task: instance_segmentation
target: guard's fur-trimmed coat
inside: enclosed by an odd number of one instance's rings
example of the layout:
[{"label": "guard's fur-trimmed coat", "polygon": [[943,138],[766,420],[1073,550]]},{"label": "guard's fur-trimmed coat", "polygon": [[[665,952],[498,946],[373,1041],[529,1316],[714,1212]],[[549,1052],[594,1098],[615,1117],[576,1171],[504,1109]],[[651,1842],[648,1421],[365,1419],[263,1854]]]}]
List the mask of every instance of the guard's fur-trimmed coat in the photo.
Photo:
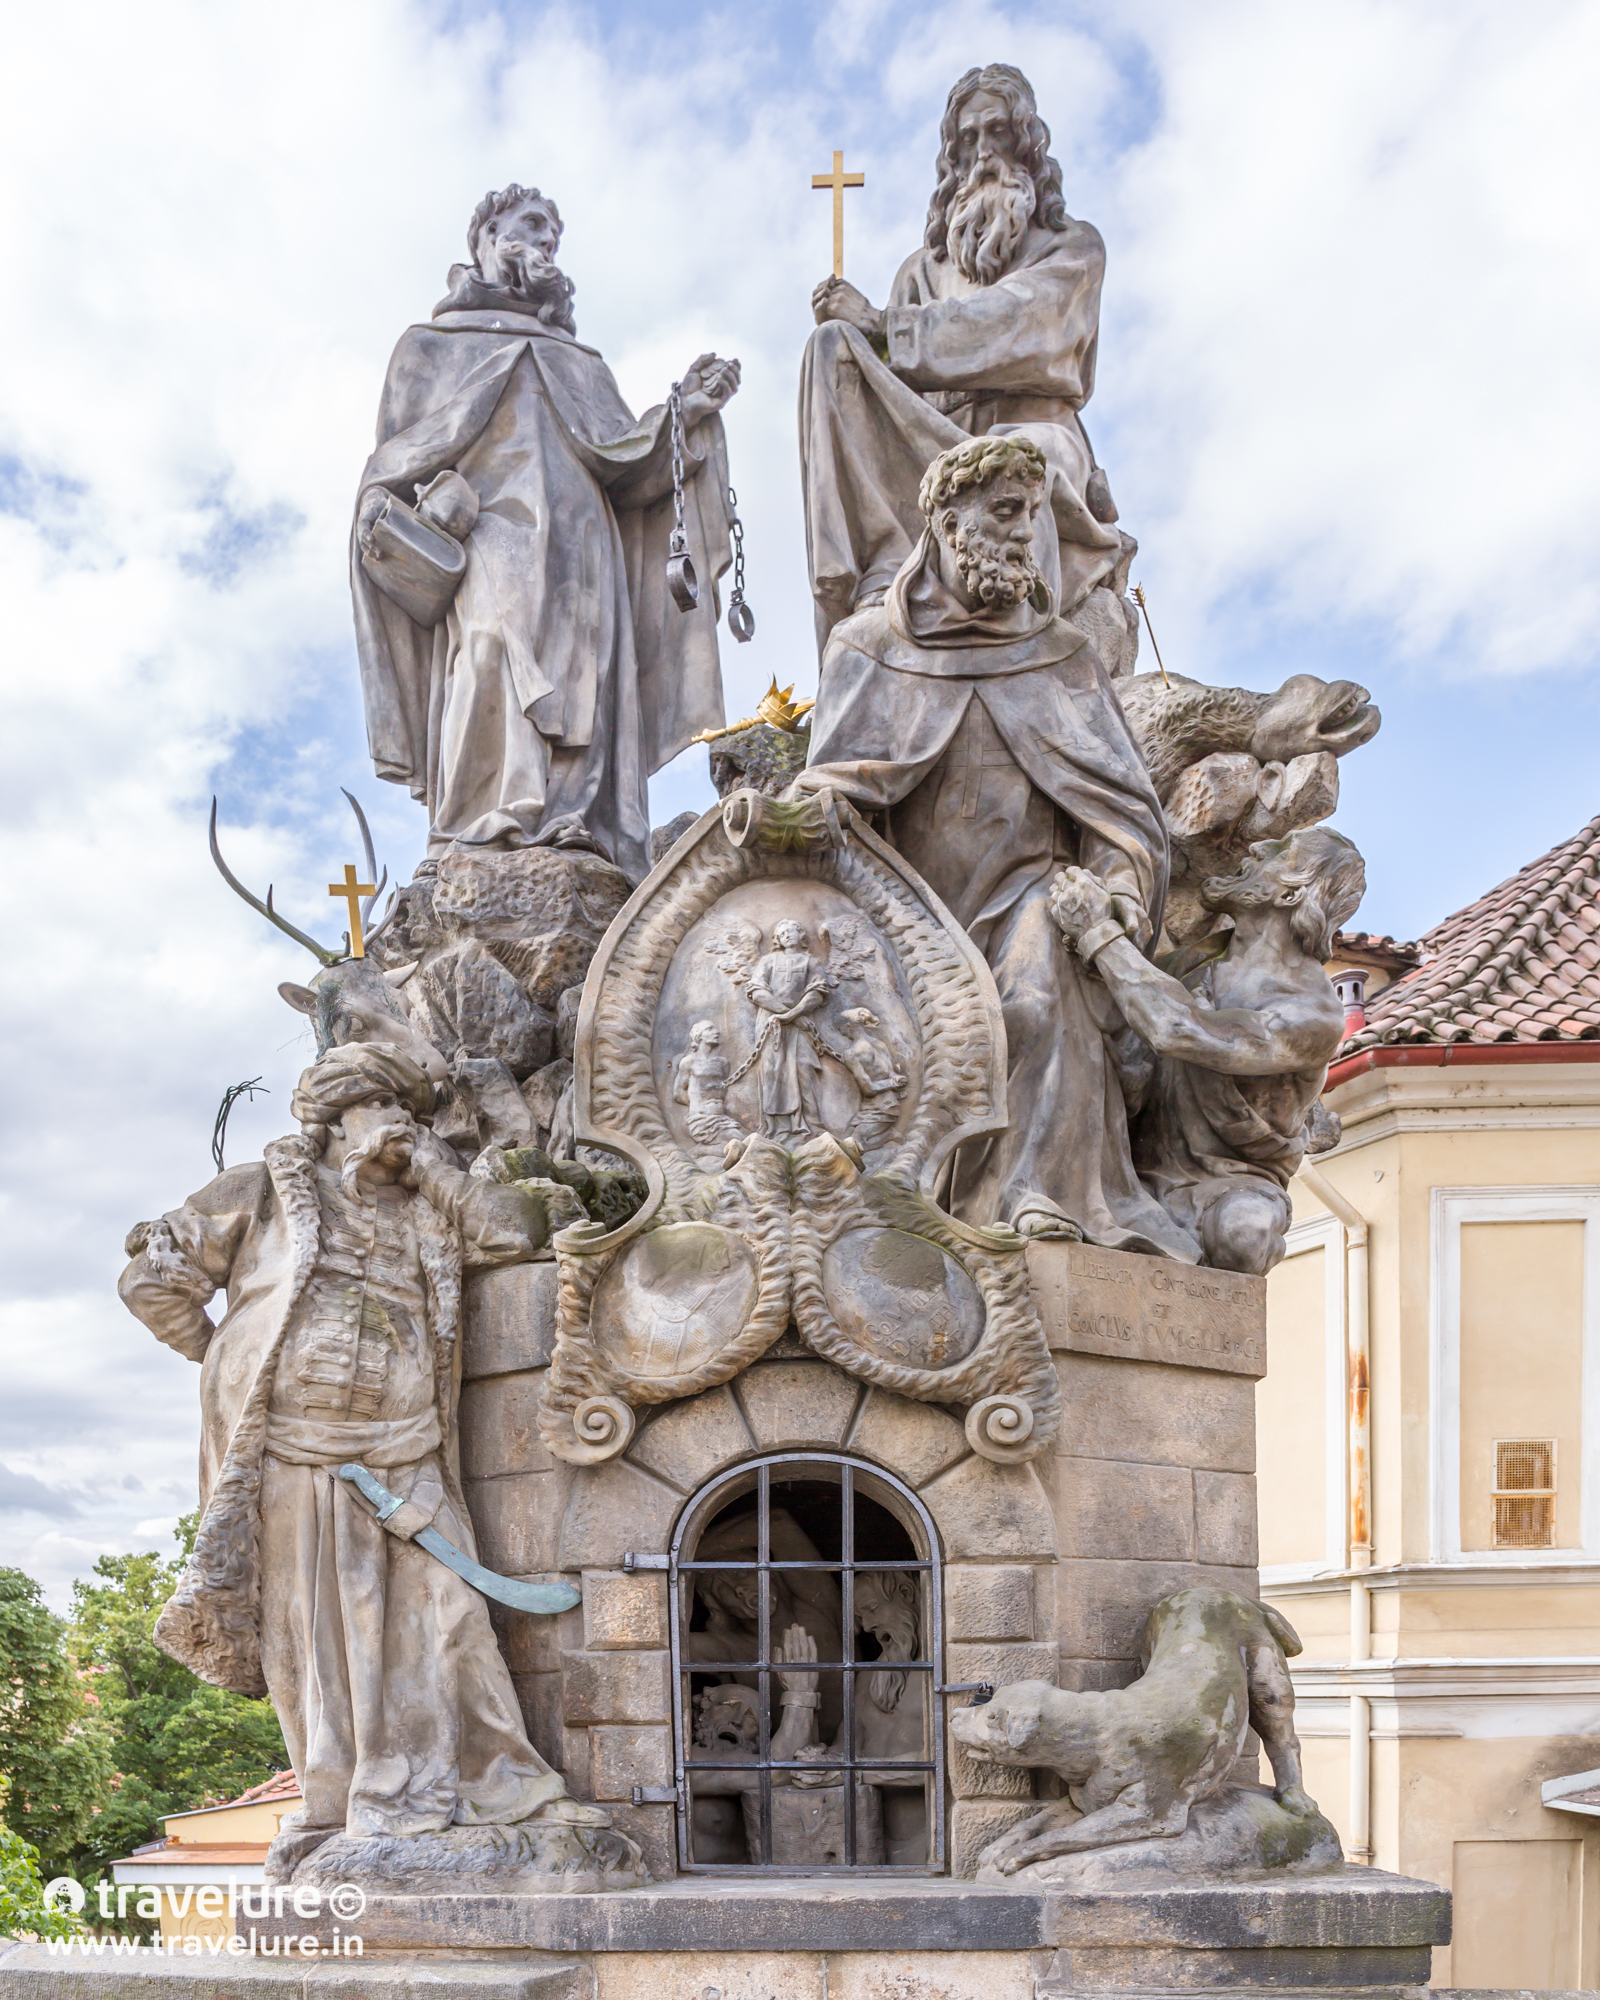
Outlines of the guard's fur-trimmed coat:
[{"label": "guard's fur-trimmed coat", "polygon": [[[118,1284],[123,1302],[161,1341],[202,1364],[201,1523],[190,1562],[155,1631],[161,1648],[215,1685],[257,1698],[267,1693],[261,1665],[259,1501],[268,1412],[279,1355],[318,1258],[320,1219],[315,1153],[298,1134],[268,1144],[264,1160],[228,1170],[180,1207],[132,1233],[129,1248],[137,1251]],[[496,1264],[524,1260],[534,1247],[523,1199],[513,1190],[470,1179],[455,1169],[429,1164],[419,1174],[423,1196],[413,1205],[427,1287],[427,1319],[435,1356],[435,1392],[445,1450],[446,1487],[458,1522],[467,1520],[454,1458],[455,1354],[464,1264]],[[213,1291],[227,1286],[228,1310],[216,1326],[203,1309]]]}]

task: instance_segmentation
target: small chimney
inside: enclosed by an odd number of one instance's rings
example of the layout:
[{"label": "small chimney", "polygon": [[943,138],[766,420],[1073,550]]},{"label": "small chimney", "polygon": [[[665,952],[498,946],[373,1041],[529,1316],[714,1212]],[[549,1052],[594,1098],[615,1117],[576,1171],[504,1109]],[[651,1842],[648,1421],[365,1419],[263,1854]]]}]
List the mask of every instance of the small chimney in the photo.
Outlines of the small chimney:
[{"label": "small chimney", "polygon": [[1364,969],[1349,967],[1334,975],[1333,984],[1345,1010],[1345,1034],[1347,1038],[1363,1030],[1368,1024],[1364,1005],[1367,974]]}]

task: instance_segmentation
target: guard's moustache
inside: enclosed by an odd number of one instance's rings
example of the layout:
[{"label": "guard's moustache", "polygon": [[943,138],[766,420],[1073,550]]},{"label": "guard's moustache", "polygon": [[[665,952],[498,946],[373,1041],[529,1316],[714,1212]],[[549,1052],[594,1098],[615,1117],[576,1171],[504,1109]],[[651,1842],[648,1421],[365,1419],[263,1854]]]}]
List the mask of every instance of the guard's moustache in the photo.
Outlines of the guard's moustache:
[{"label": "guard's moustache", "polygon": [[396,1140],[414,1142],[417,1135],[415,1124],[397,1120],[374,1128],[345,1154],[341,1164],[341,1182],[346,1194],[355,1195],[357,1173],[363,1165],[380,1155],[385,1146]]}]

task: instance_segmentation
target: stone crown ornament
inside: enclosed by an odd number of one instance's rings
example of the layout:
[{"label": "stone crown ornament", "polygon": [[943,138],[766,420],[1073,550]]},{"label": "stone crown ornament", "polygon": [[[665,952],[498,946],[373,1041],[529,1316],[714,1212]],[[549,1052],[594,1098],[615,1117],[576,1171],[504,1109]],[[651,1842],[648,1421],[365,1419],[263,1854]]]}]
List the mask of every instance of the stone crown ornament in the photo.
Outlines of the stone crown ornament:
[{"label": "stone crown ornament", "polygon": [[964,1406],[972,1449],[999,1463],[1031,1458],[1053,1442],[1061,1420],[1058,1381],[1028,1287],[1023,1240],[1012,1228],[962,1225],[936,1206],[936,1190],[956,1148],[1004,1129],[1006,1053],[998,996],[986,963],[915,873],[830,792],[791,804],[744,789],[698,820],[632,897],[601,944],[585,988],[575,1053],[577,1139],[635,1161],[650,1182],[647,1205],[621,1229],[581,1223],[558,1233],[559,1331],[540,1412],[541,1438],[558,1458],[596,1464],[626,1449],[639,1407],[696,1395],[749,1367],[791,1327],[812,1351],[874,1385],[917,1400]]}]

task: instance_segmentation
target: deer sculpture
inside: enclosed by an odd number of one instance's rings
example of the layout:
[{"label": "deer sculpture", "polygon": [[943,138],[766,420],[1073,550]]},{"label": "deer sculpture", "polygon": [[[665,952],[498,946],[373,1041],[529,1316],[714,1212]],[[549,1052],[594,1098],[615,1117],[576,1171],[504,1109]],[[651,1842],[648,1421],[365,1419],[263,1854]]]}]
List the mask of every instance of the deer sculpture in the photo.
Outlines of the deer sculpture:
[{"label": "deer sculpture", "polygon": [[[277,928],[312,952],[322,967],[307,986],[284,981],[278,989],[285,1002],[312,1020],[319,1058],[330,1048],[356,1042],[385,1043],[403,1049],[440,1088],[448,1082],[449,1070],[440,1051],[417,1030],[395,985],[412,969],[385,974],[369,956],[352,956],[347,933],[344,952],[329,951],[274,910],[271,884],[264,902],[246,888],[224,862],[217,836],[217,800],[213,798],[210,822],[210,853],[223,878],[239,896]],[[376,858],[369,826],[359,802],[347,791],[343,791],[357,818],[364,846],[367,880],[376,880],[376,890],[361,906],[362,926],[367,944],[376,941],[398,907],[394,898],[380,924],[367,931],[367,920],[388,879],[375,877]]]}]

